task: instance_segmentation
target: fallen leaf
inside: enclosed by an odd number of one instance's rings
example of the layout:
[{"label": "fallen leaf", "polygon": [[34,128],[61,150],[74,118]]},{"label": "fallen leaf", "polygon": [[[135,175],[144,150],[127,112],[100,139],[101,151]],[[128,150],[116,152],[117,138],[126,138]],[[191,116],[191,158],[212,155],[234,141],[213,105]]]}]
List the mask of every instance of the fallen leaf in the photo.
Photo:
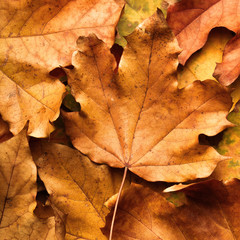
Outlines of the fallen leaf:
[{"label": "fallen leaf", "polygon": [[115,41],[118,44],[124,47],[127,45],[127,41],[123,38],[131,34],[139,24],[143,22],[146,18],[150,17],[156,10],[158,8],[163,10],[166,15],[167,3],[168,2],[161,0],[136,0],[127,0],[122,14],[117,26],[118,34]]},{"label": "fallen leaf", "polygon": [[0,90],[0,96],[1,102],[0,109],[3,119],[9,123],[11,132],[15,135],[20,132],[28,120],[29,122],[28,134],[35,137],[47,137],[53,129],[49,121],[54,121],[58,117],[63,93],[65,89],[64,85],[48,75],[51,70],[59,66],[65,66],[70,64],[72,52],[76,49],[75,46],[76,39],[81,35],[87,35],[93,32],[103,39],[110,45],[114,42],[115,27],[117,23],[123,4],[122,0],[95,0],[90,2],[86,0],[79,0],[75,1],[65,0],[61,1],[53,0],[48,0],[32,1],[25,0],[21,1],[2,1],[0,4],[1,15],[0,40],[0,77],[1,81]]},{"label": "fallen leaf", "polygon": [[[239,219],[240,209],[240,204],[239,200],[240,194],[240,181],[235,179],[225,184],[217,181],[209,181],[190,186],[176,193],[168,194],[161,193],[161,189],[154,187],[149,187],[138,185],[133,185],[123,193],[121,200],[120,200],[113,233],[113,240],[147,239],[156,240],[190,240],[194,239],[199,240],[235,240],[240,238],[240,233],[239,229],[240,223]],[[108,234],[112,216],[112,212],[107,216],[106,225],[103,231],[106,235]]]},{"label": "fallen leaf", "polygon": [[169,7],[168,10],[167,20],[170,27],[173,31],[177,38],[180,46],[183,50],[179,56],[179,60],[181,64],[185,64],[186,60],[195,52],[202,47],[205,43],[208,35],[211,30],[216,27],[226,27],[230,30],[237,32],[239,31],[240,21],[238,14],[239,4],[239,0],[212,0],[208,1],[188,0],[183,0]]},{"label": "fallen leaf", "polygon": [[0,151],[0,180],[1,184],[0,193],[0,235],[3,240],[24,239],[36,240],[47,239],[51,240],[56,239],[55,230],[55,222],[54,217],[42,220],[36,217],[33,213],[36,203],[35,199],[37,191],[36,181],[37,175],[36,167],[32,159],[26,135],[26,131],[24,129],[20,134],[1,144]]},{"label": "fallen leaf", "polygon": [[104,205],[105,201],[119,190],[121,179],[121,172],[109,168],[109,167],[102,165],[98,165],[92,162],[78,151],[62,145],[45,142],[37,142],[31,147],[35,161],[38,167],[39,176],[44,183],[47,190],[50,195],[49,201],[66,216],[66,234],[65,239],[106,239],[106,238],[99,229],[105,225],[105,216],[110,212]]},{"label": "fallen leaf", "polygon": [[129,170],[150,181],[184,181],[208,176],[214,169],[218,161],[223,159],[212,147],[199,145],[198,140],[199,133],[214,135],[231,125],[225,118],[231,105],[231,99],[225,89],[214,81],[196,82],[181,90],[177,88],[176,70],[177,66],[177,56],[179,49],[177,42],[167,25],[163,15],[159,12],[148,19],[133,33],[127,37],[128,45],[124,50],[119,66],[118,74],[115,74],[116,63],[114,58],[105,44],[93,35],[87,38],[83,37],[78,39],[78,51],[73,54],[73,63],[74,69],[70,70],[66,69],[69,84],[76,101],[80,102],[82,111],[78,113],[63,113],[67,133],[70,137],[74,146],[96,163],[106,163],[113,167],[128,167]]},{"label": "fallen leaf", "polygon": [[[214,75],[218,80],[218,81],[224,85],[229,85],[237,79],[240,74],[240,57],[239,59],[240,51],[240,36],[238,33],[233,39],[229,41],[224,50],[223,60],[222,63],[218,63],[214,73]],[[240,28],[239,26],[239,30],[240,32]]]},{"label": "fallen leaf", "polygon": [[207,79],[217,80],[211,75],[213,75],[217,62],[222,62],[222,57],[224,48],[227,43],[232,37],[232,33],[228,30],[224,28],[216,28],[211,31],[208,37],[208,39],[204,47],[190,57],[184,66],[180,66],[180,68],[178,71],[178,87],[183,88],[196,80],[203,81]]}]

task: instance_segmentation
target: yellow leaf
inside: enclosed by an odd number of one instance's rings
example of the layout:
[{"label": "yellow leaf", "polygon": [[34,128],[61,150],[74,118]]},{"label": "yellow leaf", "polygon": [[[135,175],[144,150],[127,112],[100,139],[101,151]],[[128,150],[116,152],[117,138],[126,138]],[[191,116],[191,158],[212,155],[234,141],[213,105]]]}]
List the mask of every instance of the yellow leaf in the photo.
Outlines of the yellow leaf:
[{"label": "yellow leaf", "polygon": [[51,203],[66,215],[66,239],[70,240],[71,239],[106,239],[106,238],[99,229],[105,225],[105,217],[109,211],[104,205],[105,201],[119,190],[122,176],[122,172],[115,170],[103,165],[98,165],[91,162],[88,158],[77,151],[65,146],[58,144],[54,144],[47,142],[38,142],[32,146],[35,161],[38,167],[39,175],[44,183],[49,194]]},{"label": "yellow leaf", "polygon": [[36,203],[35,199],[37,191],[36,181],[37,175],[36,167],[32,159],[26,136],[26,132],[24,129],[20,134],[5,142],[1,143],[0,148],[0,180],[1,184],[0,193],[0,233],[1,239],[8,240],[18,239],[23,240],[27,239],[42,240],[46,239],[51,240],[55,239],[55,222],[54,217],[46,219],[38,219],[33,213]]},{"label": "yellow leaf", "polygon": [[202,81],[208,79],[217,80],[212,76],[214,72],[217,63],[221,62],[224,48],[227,42],[231,39],[232,35],[230,31],[226,29],[222,28],[219,28],[212,30],[210,34],[206,43],[202,49],[192,55],[186,63],[185,66],[180,68],[178,72],[178,76],[179,88],[183,88],[189,84],[196,80],[200,80]]}]

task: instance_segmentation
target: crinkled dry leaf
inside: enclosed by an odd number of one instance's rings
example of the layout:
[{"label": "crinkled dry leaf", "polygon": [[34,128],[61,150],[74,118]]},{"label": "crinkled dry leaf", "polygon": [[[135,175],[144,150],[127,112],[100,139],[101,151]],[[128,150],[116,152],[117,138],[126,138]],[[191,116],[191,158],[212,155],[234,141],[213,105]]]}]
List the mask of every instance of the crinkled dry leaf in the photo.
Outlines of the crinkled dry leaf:
[{"label": "crinkled dry leaf", "polygon": [[128,167],[130,171],[150,181],[183,181],[208,176],[214,169],[218,161],[223,159],[212,147],[199,145],[197,136],[201,133],[209,135],[214,135],[230,124],[225,118],[231,105],[231,99],[225,89],[213,81],[195,82],[184,89],[180,90],[177,87],[176,71],[179,48],[176,40],[168,27],[162,14],[158,13],[145,21],[141,28],[137,28],[134,33],[127,37],[128,45],[124,50],[123,55],[120,61],[118,74],[114,73],[116,65],[114,58],[105,44],[94,36],[87,38],[78,38],[79,51],[75,52],[73,58],[74,69],[67,71],[72,91],[76,101],[80,102],[82,111],[78,113],[63,113],[66,127],[66,132],[70,136],[74,146],[97,163],[106,163],[113,167]]},{"label": "crinkled dry leaf", "polygon": [[36,186],[36,182],[37,174],[36,167],[32,159],[26,136],[26,132],[24,129],[20,134],[1,144],[0,147],[0,180],[1,184],[0,193],[0,233],[1,239],[8,240],[17,239],[21,240],[25,239],[36,240],[51,240],[55,239],[55,222],[54,217],[46,219],[38,219],[33,213],[36,203],[35,199],[37,191]]},{"label": "crinkled dry leaf", "polygon": [[40,177],[44,183],[49,194],[51,203],[63,213],[66,215],[66,239],[107,239],[103,235],[100,229],[105,223],[105,216],[110,212],[104,205],[106,200],[118,191],[121,182],[122,172],[112,170],[108,167],[104,165],[98,165],[92,162],[78,151],[62,145],[45,142],[36,142],[31,148],[33,152],[36,164],[37,164]]},{"label": "crinkled dry leaf", "polygon": [[197,80],[201,80],[202,81],[208,79],[217,80],[211,75],[213,75],[217,62],[222,62],[222,57],[224,48],[227,42],[232,38],[232,34],[229,30],[222,28],[216,28],[211,31],[209,35],[206,43],[202,49],[192,55],[188,60],[184,66],[179,69],[178,74],[178,88],[182,88]]},{"label": "crinkled dry leaf", "polygon": [[239,5],[240,4],[239,0],[211,0],[207,1],[191,0],[183,0],[173,5],[168,8],[168,15],[167,20],[169,25],[173,31],[177,38],[180,46],[183,50],[179,57],[180,63],[185,64],[186,60],[196,51],[202,47],[205,43],[208,35],[211,30],[216,27],[227,27],[230,31],[239,32],[240,20],[238,13]]},{"label": "crinkled dry leaf", "polygon": [[14,134],[20,132],[28,120],[29,124],[28,134],[35,137],[45,137],[49,135],[53,128],[49,121],[55,121],[59,114],[59,109],[65,87],[58,81],[48,75],[49,71],[59,66],[69,65],[71,61],[71,56],[75,46],[76,39],[81,35],[87,35],[93,32],[106,41],[110,46],[114,41],[115,27],[117,23],[123,4],[122,0],[95,0],[90,2],[86,0],[78,0],[74,1],[66,0],[61,1],[55,0],[40,0],[36,1],[30,0],[25,0],[21,1],[1,1],[0,6],[1,15],[0,40],[0,96],[1,102],[0,107],[0,111],[4,120],[10,124],[10,131]]},{"label": "crinkled dry leaf", "polygon": [[[162,194],[159,190],[153,189],[139,185],[133,185],[124,192],[120,201],[114,227],[113,236],[114,240],[122,239],[127,240],[139,239],[164,240],[221,240],[235,240],[240,238],[240,222],[239,218],[240,210],[240,181],[235,179],[225,184],[217,181],[210,181],[190,186],[177,193],[169,194]],[[112,216],[112,212],[107,217],[106,222],[106,226],[103,230],[104,234],[108,234]],[[170,202],[165,199],[166,197]]]},{"label": "crinkled dry leaf", "polygon": [[[229,85],[234,81],[237,79],[240,74],[240,57],[239,59],[240,51],[240,34],[236,35],[231,41],[228,42],[224,51],[223,61],[222,63],[218,63],[214,73],[214,75],[219,81],[221,83],[225,85]],[[240,28],[239,26],[239,30],[240,32]]]}]

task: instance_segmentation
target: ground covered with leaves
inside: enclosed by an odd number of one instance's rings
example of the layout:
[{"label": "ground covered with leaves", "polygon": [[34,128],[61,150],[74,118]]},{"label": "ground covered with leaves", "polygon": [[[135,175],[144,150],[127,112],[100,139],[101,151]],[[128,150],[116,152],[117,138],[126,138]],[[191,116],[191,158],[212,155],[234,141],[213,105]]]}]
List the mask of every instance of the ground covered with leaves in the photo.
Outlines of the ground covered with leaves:
[{"label": "ground covered with leaves", "polygon": [[[5,240],[53,240],[75,240],[79,239],[94,240],[118,239],[125,240],[240,240],[240,104],[240,79],[240,0],[213,0],[209,1],[189,0],[173,1],[155,0],[92,0],[41,0],[36,0],[0,1],[0,166],[0,237]],[[113,230],[111,230],[114,208],[118,204]],[[118,203],[119,189],[123,189]]]}]

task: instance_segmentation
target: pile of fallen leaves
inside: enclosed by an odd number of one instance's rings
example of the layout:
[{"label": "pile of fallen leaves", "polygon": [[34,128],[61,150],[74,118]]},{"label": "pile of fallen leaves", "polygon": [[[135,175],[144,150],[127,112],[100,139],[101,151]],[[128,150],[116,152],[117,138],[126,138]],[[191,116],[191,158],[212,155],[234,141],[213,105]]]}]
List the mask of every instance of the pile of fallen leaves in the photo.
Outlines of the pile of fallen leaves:
[{"label": "pile of fallen leaves", "polygon": [[240,0],[213,0],[209,1],[189,0],[175,1],[149,0],[91,0],[16,0],[1,0],[0,5],[0,146],[0,238],[6,240],[78,239],[101,240],[109,237],[113,212],[123,175],[125,180],[116,215],[112,239],[171,240],[240,240],[240,115],[239,110],[240,88],[238,79],[240,72]]}]

